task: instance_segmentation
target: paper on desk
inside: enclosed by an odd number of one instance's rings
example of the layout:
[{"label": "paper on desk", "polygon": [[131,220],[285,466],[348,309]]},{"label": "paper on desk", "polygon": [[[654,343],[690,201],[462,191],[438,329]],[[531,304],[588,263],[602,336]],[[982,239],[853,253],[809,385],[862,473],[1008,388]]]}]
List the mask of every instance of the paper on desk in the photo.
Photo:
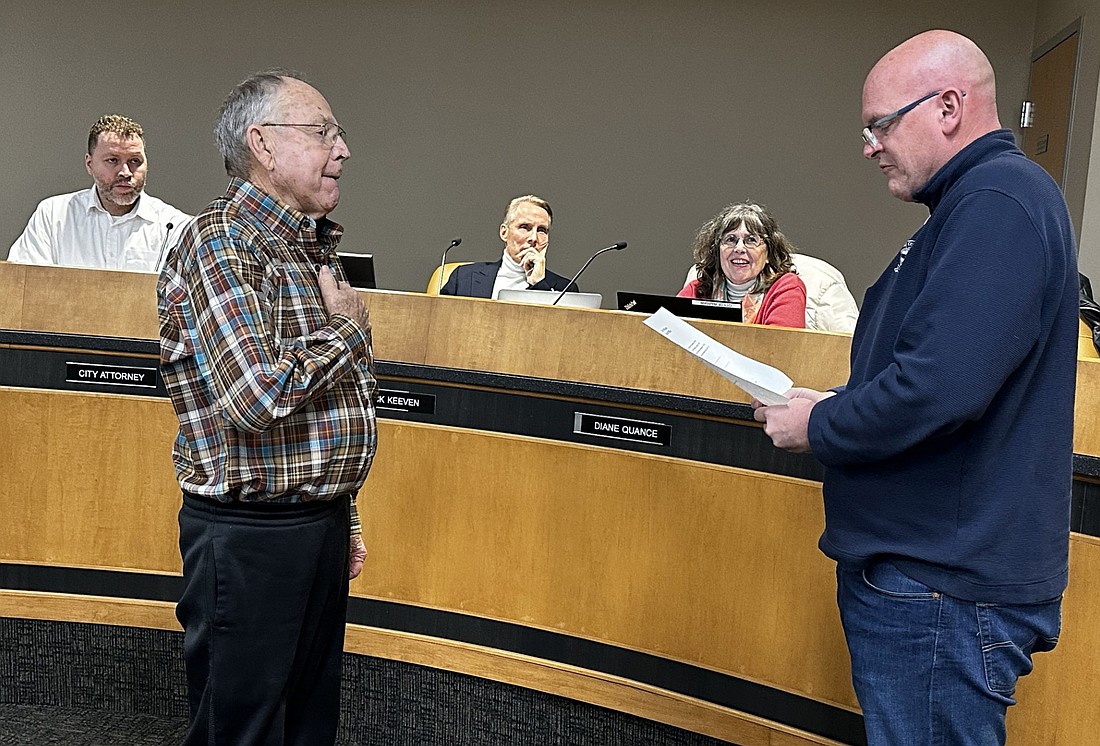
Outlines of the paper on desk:
[{"label": "paper on desk", "polygon": [[662,307],[648,318],[643,323],[698,358],[707,366],[739,387],[755,399],[766,405],[784,404],[790,401],[783,394],[793,386],[792,380],[779,370],[736,352],[696,329]]}]

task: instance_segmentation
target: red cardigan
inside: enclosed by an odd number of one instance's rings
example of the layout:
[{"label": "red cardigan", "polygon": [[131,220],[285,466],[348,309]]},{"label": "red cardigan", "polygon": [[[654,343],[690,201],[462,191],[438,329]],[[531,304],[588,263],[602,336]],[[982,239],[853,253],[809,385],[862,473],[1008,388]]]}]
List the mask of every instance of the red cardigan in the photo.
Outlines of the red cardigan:
[{"label": "red cardigan", "polygon": [[[765,294],[751,323],[798,328],[805,328],[806,288],[802,280],[795,273],[785,273],[776,280]],[[677,295],[681,297],[699,297],[696,293],[699,280],[692,280]]]}]

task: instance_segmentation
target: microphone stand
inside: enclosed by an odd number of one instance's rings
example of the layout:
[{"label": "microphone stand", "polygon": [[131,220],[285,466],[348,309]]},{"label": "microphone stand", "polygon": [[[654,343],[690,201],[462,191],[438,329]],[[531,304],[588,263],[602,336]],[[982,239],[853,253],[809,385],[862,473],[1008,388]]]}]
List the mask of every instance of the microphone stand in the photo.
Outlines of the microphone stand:
[{"label": "microphone stand", "polygon": [[566,285],[565,289],[560,292],[560,293],[550,305],[556,305],[584,271],[595,258],[603,253],[613,250],[620,250],[626,248],[627,242],[618,242],[616,244],[603,248],[590,257],[581,268]]},{"label": "microphone stand", "polygon": [[453,248],[461,244],[462,240],[461,238],[454,238],[443,252],[440,266],[440,270],[437,288],[437,295],[440,295],[444,282],[444,269],[448,252]]}]

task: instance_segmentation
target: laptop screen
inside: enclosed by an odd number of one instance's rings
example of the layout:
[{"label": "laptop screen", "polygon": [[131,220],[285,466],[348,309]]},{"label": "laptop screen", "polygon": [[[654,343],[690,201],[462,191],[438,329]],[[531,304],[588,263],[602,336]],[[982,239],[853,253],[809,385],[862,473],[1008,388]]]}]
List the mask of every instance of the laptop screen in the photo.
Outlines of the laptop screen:
[{"label": "laptop screen", "polygon": [[[499,292],[498,299],[503,301],[529,303],[544,305],[550,305],[561,295],[560,291],[549,291],[526,289],[503,289]],[[557,303],[558,306],[590,308],[600,308],[603,295],[596,293],[566,292]]]},{"label": "laptop screen", "polygon": [[741,304],[723,301],[622,291],[617,291],[617,308],[623,310],[651,314],[663,307],[678,317],[738,322],[742,321]]},{"label": "laptop screen", "polygon": [[336,252],[351,287],[358,289],[373,289],[377,287],[376,282],[373,255],[369,253],[362,254],[343,252]]}]

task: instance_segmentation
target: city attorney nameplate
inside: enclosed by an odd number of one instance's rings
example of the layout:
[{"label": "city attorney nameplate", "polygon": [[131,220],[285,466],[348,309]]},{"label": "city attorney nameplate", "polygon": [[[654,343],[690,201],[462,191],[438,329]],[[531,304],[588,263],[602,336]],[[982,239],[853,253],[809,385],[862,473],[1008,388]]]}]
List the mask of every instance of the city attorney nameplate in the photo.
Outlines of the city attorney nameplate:
[{"label": "city attorney nameplate", "polygon": [[66,382],[79,384],[116,386],[124,388],[155,389],[158,383],[156,368],[79,362],[66,362]]},{"label": "city attorney nameplate", "polygon": [[574,433],[663,446],[667,446],[671,444],[672,429],[670,425],[655,422],[575,412]]},{"label": "city attorney nameplate", "polygon": [[384,389],[380,389],[377,407],[382,409],[421,414],[435,414],[436,395]]}]

